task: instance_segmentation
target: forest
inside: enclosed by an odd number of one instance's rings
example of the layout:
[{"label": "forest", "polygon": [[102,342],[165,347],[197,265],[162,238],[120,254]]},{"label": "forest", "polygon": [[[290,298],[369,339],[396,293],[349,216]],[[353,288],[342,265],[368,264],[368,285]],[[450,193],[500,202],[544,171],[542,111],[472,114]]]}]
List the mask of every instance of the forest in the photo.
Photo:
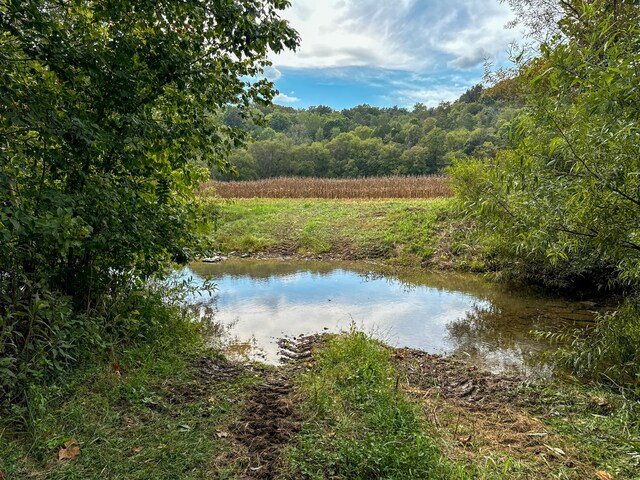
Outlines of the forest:
[{"label": "forest", "polygon": [[213,172],[216,177],[227,180],[251,180],[283,176],[335,178],[352,178],[395,175],[424,175],[442,173],[454,158],[495,158],[496,152],[509,146],[512,131],[515,127],[522,104],[504,85],[488,89],[479,84],[470,89],[454,102],[442,102],[436,107],[427,107],[423,104],[417,104],[411,109],[397,107],[381,108],[364,105],[338,111],[326,106],[320,106],[297,110],[290,107],[275,106],[259,108],[260,125],[248,118],[243,118],[235,108],[228,108],[222,115],[222,121],[227,126],[242,129],[250,133],[251,141],[247,147],[234,149],[228,159],[236,168],[226,175]]}]

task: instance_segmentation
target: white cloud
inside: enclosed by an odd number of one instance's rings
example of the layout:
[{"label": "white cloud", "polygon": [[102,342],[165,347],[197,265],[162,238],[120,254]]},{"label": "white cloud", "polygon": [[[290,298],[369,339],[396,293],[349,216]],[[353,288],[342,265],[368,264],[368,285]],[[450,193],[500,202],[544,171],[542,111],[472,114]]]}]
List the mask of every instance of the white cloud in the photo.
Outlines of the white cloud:
[{"label": "white cloud", "polygon": [[482,63],[484,57],[496,58],[505,52],[509,43],[521,35],[515,30],[505,30],[504,26],[512,17],[509,7],[494,0],[293,0],[292,7],[282,14],[300,34],[302,42],[298,52],[285,52],[273,58],[274,64],[281,67],[300,68],[368,67],[414,71],[427,71],[446,66],[462,69],[474,67]]},{"label": "white cloud", "polygon": [[294,96],[290,96],[282,93],[280,93],[274,97],[274,102],[278,103],[296,103],[300,101],[300,98]]},{"label": "white cloud", "polygon": [[447,66],[451,68],[462,69],[466,69],[473,68],[481,64],[487,59],[491,59],[491,54],[483,48],[477,48],[473,50],[448,62]]},{"label": "white cloud", "polygon": [[263,74],[266,79],[270,81],[274,82],[278,80],[282,77],[282,73],[276,68],[272,66],[268,66],[264,68]]},{"label": "white cloud", "polygon": [[442,102],[455,100],[468,89],[468,87],[450,86],[435,86],[428,88],[400,89],[393,92],[393,99],[399,106],[410,107],[418,103],[422,103],[427,106],[431,107],[436,106]]}]

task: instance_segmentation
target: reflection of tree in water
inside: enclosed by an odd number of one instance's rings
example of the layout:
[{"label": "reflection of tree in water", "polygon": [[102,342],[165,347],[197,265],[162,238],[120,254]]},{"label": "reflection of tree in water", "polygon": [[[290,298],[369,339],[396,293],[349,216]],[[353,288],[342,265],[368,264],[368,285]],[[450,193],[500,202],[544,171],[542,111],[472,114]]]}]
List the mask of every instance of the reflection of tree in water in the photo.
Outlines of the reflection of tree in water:
[{"label": "reflection of tree in water", "polygon": [[426,285],[404,281],[392,275],[386,274],[380,271],[366,271],[358,273],[358,275],[364,282],[384,281],[388,285],[400,286],[404,293],[410,293],[420,288],[425,288]]},{"label": "reflection of tree in water", "polygon": [[247,259],[237,259],[233,258],[217,263],[192,263],[189,267],[192,272],[202,278],[227,276],[233,278],[243,278],[248,277],[254,280],[267,280],[273,277],[279,277],[299,274],[302,273],[309,273],[322,277],[327,276],[339,269],[339,264],[331,264],[319,262],[287,261],[278,260],[270,261]]},{"label": "reflection of tree in water", "polygon": [[505,367],[510,366],[517,367],[522,364],[536,359],[548,346],[545,342],[538,340],[532,336],[530,332],[540,327],[541,316],[537,310],[521,311],[516,315],[514,311],[493,303],[475,303],[471,309],[464,317],[450,323],[447,327],[450,337],[454,344],[454,349],[452,353],[462,357],[468,356],[482,363],[489,359],[493,363],[498,363]]},{"label": "reflection of tree in water", "polygon": [[221,344],[228,335],[230,330],[234,327],[237,321],[226,324],[217,321],[216,316],[219,310],[217,303],[220,295],[211,293],[211,294],[202,296],[197,300],[185,304],[184,306],[189,312],[192,318],[196,319],[200,326],[201,331],[204,337],[217,345]]}]

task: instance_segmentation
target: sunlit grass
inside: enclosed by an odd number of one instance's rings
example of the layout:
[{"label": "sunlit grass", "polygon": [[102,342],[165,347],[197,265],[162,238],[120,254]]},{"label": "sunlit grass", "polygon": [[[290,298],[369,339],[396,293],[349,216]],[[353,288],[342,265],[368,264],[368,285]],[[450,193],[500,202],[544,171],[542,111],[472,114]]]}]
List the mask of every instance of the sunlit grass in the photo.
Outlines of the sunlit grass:
[{"label": "sunlit grass", "polygon": [[451,208],[451,199],[419,200],[369,200],[239,199],[227,202],[219,208],[218,228],[212,235],[216,249],[223,251],[268,252],[301,255],[333,254],[348,259],[383,258],[393,259],[406,264],[415,264],[432,255],[436,247],[435,230],[439,216]]},{"label": "sunlit grass", "polygon": [[427,433],[428,425],[422,420],[417,408],[406,400],[399,388],[399,379],[389,362],[388,349],[360,332],[353,332],[333,339],[317,354],[315,367],[299,379],[305,401],[299,408],[307,420],[291,454],[292,465],[297,474],[312,479],[334,478],[365,479],[374,478],[397,479],[444,479],[467,478],[455,466],[442,455]]}]

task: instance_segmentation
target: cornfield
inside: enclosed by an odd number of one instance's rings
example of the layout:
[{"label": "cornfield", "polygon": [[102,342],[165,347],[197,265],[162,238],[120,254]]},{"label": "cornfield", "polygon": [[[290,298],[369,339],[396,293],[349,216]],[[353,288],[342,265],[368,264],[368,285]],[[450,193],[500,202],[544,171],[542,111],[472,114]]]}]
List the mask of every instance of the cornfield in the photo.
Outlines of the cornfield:
[{"label": "cornfield", "polygon": [[434,198],[448,197],[452,196],[449,184],[448,178],[441,176],[392,176],[390,177],[375,177],[356,179],[337,179],[285,177],[253,181],[231,182],[210,181],[201,185],[200,196],[218,196],[224,198],[318,198],[341,199]]}]

